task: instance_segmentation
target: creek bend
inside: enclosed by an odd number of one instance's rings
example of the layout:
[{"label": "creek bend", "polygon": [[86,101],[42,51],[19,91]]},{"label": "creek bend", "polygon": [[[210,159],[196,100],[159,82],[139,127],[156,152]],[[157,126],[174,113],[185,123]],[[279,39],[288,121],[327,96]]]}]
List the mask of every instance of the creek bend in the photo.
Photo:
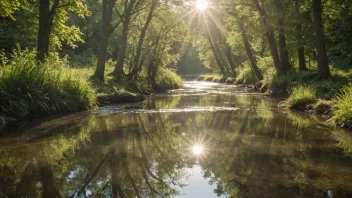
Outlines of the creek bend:
[{"label": "creek bend", "polygon": [[335,130],[319,123],[308,116],[282,110],[276,108],[279,101],[260,94],[247,93],[243,87],[206,82],[185,81],[183,89],[173,90],[166,93],[153,95],[143,102],[125,105],[105,106],[94,111],[72,114],[23,128],[17,129],[16,135],[0,137],[0,197],[228,197],[352,197],[352,162],[351,145],[352,136],[343,130]]}]

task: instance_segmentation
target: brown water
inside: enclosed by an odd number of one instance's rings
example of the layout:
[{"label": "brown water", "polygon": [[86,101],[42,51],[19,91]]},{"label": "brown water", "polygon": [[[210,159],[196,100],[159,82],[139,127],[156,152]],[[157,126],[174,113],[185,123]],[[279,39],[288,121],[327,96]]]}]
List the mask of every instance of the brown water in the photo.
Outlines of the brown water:
[{"label": "brown water", "polygon": [[100,108],[95,111],[73,114],[40,123],[36,122],[30,127],[22,127],[15,136],[0,137],[0,197],[219,197],[352,197],[352,136],[345,131],[332,129],[320,124],[311,117],[277,109],[277,101],[258,94],[250,94],[240,87],[200,82],[186,82],[184,89],[172,91],[166,94],[158,94],[141,103],[130,105],[111,106]]}]

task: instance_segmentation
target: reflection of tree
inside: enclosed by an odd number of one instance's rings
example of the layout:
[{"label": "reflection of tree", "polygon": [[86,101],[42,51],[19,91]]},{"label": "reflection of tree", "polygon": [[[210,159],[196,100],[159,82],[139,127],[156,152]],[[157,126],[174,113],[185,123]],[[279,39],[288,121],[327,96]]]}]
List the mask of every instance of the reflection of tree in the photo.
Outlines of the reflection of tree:
[{"label": "reflection of tree", "polygon": [[[61,118],[55,121],[51,121],[31,129],[29,134],[19,135],[7,141],[12,142],[16,141],[19,143],[12,146],[1,147],[0,150],[0,194],[10,197],[38,197],[40,193],[42,197],[61,197],[57,184],[63,182],[57,179],[56,175],[67,168],[67,164],[63,163],[64,159],[74,154],[74,150],[78,149],[81,144],[87,140],[90,130],[94,125],[94,117],[90,117],[88,120],[83,119],[79,122],[71,123],[72,119],[74,119],[74,115],[65,118]],[[48,139],[45,135],[55,133],[58,135]],[[71,131],[73,128],[75,132],[66,133]]]},{"label": "reflection of tree", "polygon": [[[47,130],[58,135],[51,137],[46,137],[42,134],[33,137],[30,143],[17,146],[5,146],[0,148],[0,196],[17,197],[127,197],[171,197],[178,193],[179,186],[183,186],[182,180],[187,174],[185,168],[192,167],[196,160],[204,171],[204,177],[209,178],[211,183],[216,185],[215,194],[236,197],[291,197],[298,196],[297,191],[304,196],[315,196],[326,195],[327,191],[332,189],[334,196],[342,196],[351,192],[352,186],[344,176],[351,173],[351,158],[341,155],[341,150],[335,147],[337,141],[331,140],[331,134],[320,125],[310,122],[308,127],[298,128],[285,114],[271,110],[271,103],[252,96],[235,97],[227,96],[214,98],[202,96],[191,99],[191,105],[206,106],[215,102],[219,106],[227,106],[223,103],[230,100],[233,107],[243,107],[236,111],[171,113],[125,114],[93,115],[78,119],[70,116],[32,129],[39,131]],[[187,100],[181,97],[161,98],[161,103],[147,102],[145,109],[174,108],[187,104]],[[188,148],[197,142],[205,147],[205,154],[196,159],[189,155]],[[336,131],[334,135],[346,152],[350,149],[349,144],[350,137],[344,133]],[[20,143],[25,142],[23,137],[17,137]]]},{"label": "reflection of tree", "polygon": [[[236,197],[291,197],[299,196],[298,189],[305,196],[315,196],[326,194],[329,189],[337,196],[342,196],[350,192],[351,184],[337,175],[344,175],[352,172],[348,165],[352,160],[341,155],[341,151],[335,149],[335,144],[329,136],[329,132],[325,129],[311,124],[309,128],[297,130],[295,126],[288,125],[286,118],[282,113],[271,114],[270,119],[263,112],[257,113],[260,109],[248,108],[229,115],[225,113],[199,114],[195,120],[201,123],[209,123],[209,120],[214,120],[218,116],[227,121],[226,116],[231,116],[231,122],[228,122],[228,126],[223,127],[216,124],[208,124],[206,133],[218,138],[215,142],[212,138],[207,140],[211,150],[199,163],[205,171],[204,176],[209,178],[218,187],[214,190],[219,196],[224,195]],[[196,123],[191,123],[185,127],[192,127]],[[255,104],[248,100],[250,106]]]}]

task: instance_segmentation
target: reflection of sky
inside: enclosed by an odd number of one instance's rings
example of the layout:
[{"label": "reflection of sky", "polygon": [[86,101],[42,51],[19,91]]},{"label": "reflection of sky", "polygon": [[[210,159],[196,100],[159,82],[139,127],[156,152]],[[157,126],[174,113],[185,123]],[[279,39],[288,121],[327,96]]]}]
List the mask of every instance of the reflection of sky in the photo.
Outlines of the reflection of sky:
[{"label": "reflection of sky", "polygon": [[[209,180],[204,178],[202,170],[200,166],[196,165],[191,168],[186,170],[190,175],[187,180],[183,182],[187,184],[188,185],[181,189],[176,189],[180,191],[180,196],[176,196],[176,198],[215,198],[219,197],[214,193],[214,189],[217,187],[215,185],[211,185],[209,184]],[[223,197],[225,196],[220,196]]]}]

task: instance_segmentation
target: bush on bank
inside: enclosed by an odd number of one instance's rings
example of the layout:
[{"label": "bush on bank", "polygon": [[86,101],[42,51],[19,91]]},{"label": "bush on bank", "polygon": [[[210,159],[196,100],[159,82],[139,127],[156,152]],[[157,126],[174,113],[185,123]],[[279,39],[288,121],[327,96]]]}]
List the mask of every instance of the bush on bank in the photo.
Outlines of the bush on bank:
[{"label": "bush on bank", "polygon": [[174,72],[169,69],[164,68],[160,68],[158,72],[154,83],[152,86],[153,90],[158,91],[162,91],[172,89],[177,89],[182,87],[183,85],[183,81],[181,77]]},{"label": "bush on bank", "polygon": [[335,112],[334,110],[334,120],[338,122],[340,122],[347,127],[348,127],[352,126],[352,83],[351,83],[342,88],[341,93],[337,95],[338,105],[337,103],[338,108]]},{"label": "bush on bank", "polygon": [[236,80],[235,78],[226,76],[219,74],[205,74],[203,75],[199,75],[196,80],[198,81],[202,81],[217,82],[225,83],[230,84],[234,84]]},{"label": "bush on bank", "polygon": [[289,97],[287,99],[287,107],[291,108],[292,109],[306,109],[308,105],[315,103],[317,98],[316,97],[316,91],[312,86],[304,85],[299,85],[295,87],[294,87],[291,92]]},{"label": "bush on bank", "polygon": [[96,94],[89,81],[67,67],[64,60],[59,59],[56,55],[51,55],[44,64],[37,64],[35,51],[25,50],[15,50],[12,55],[11,60],[7,59],[3,53],[1,57],[0,76],[0,115],[21,119],[41,115],[49,115],[55,113],[65,113],[88,109],[94,106],[96,102]]}]

